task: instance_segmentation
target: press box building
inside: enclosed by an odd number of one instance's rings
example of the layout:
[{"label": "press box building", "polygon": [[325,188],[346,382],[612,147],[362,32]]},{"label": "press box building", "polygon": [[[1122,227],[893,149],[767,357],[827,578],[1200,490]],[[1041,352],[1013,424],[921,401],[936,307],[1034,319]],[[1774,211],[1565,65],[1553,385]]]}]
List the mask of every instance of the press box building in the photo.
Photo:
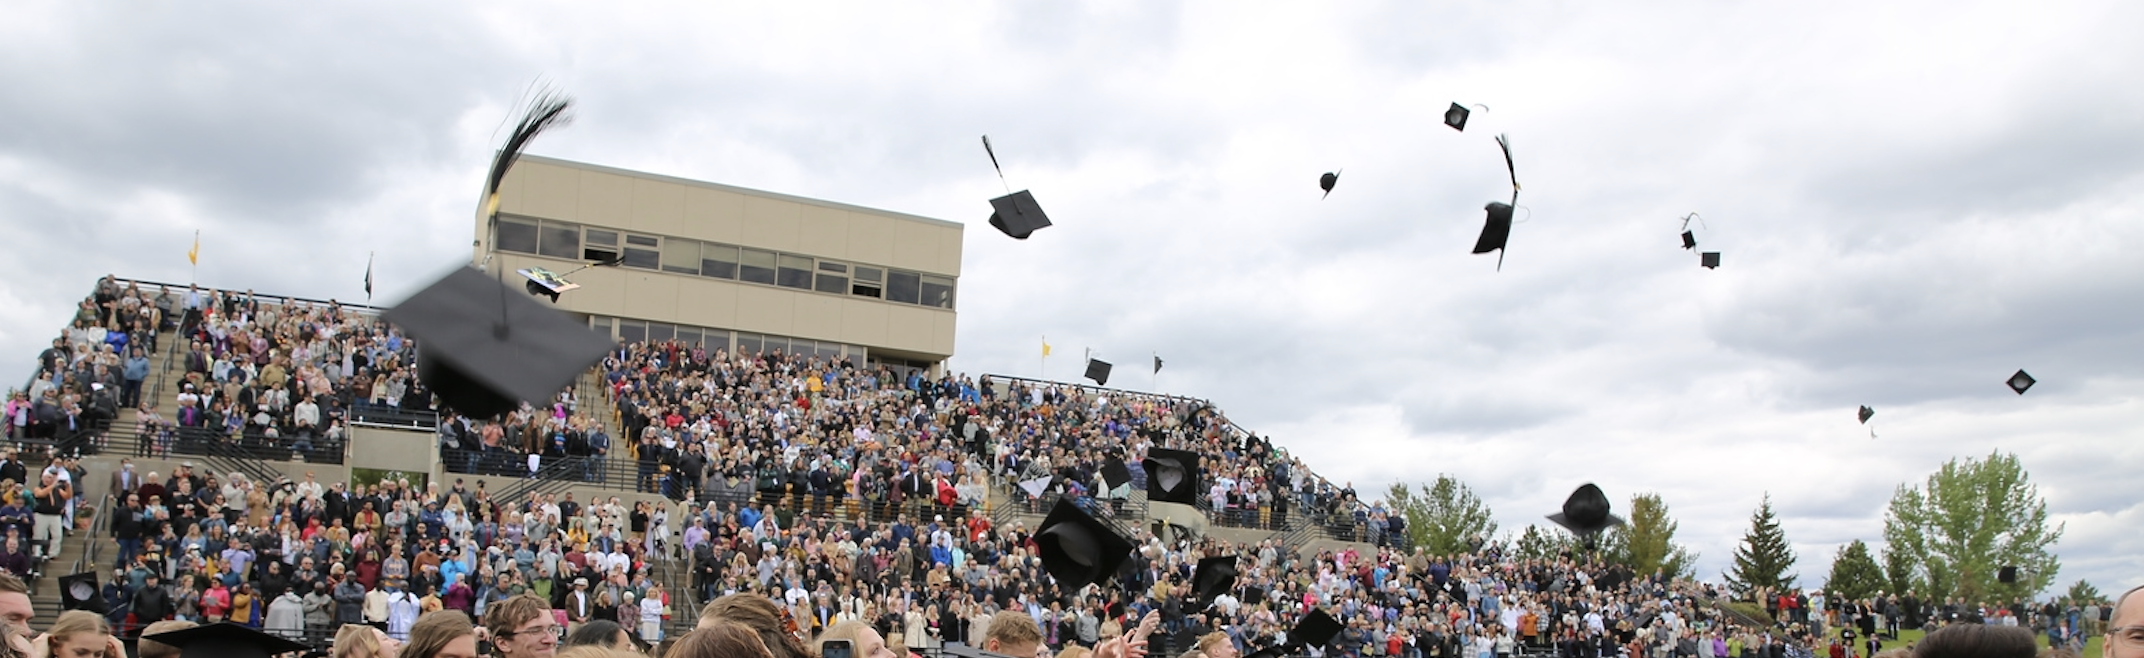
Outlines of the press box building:
[{"label": "press box building", "polygon": [[676,339],[716,349],[813,354],[901,368],[932,368],[953,354],[963,231],[960,223],[806,198],[524,154],[503,181],[496,227],[483,217],[476,218],[475,260],[520,286],[512,271],[535,266],[562,273],[590,262],[624,257],[620,266],[589,268],[568,277],[581,288],[562,294],[555,307],[586,320],[592,328],[624,341]]}]

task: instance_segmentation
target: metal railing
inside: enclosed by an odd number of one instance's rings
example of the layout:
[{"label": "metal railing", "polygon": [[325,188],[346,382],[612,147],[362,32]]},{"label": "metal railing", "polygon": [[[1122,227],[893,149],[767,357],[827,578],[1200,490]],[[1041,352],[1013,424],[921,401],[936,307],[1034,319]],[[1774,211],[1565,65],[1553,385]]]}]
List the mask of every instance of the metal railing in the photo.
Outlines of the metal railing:
[{"label": "metal railing", "polygon": [[401,429],[436,430],[439,424],[439,412],[431,409],[406,409],[389,405],[377,405],[364,400],[356,400],[351,403],[348,413],[352,425]]}]

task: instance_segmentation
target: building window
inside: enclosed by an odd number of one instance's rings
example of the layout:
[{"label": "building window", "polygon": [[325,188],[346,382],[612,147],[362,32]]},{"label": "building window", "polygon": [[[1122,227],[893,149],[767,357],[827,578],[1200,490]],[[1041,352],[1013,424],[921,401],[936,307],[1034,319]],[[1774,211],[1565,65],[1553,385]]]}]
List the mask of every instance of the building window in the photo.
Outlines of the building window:
[{"label": "building window", "polygon": [[675,326],[665,323],[649,323],[648,330],[648,340],[652,343],[662,343],[672,340],[675,336]]},{"label": "building window", "polygon": [[784,254],[778,257],[779,264],[777,284],[784,287],[803,289],[810,289],[812,285],[812,259]]},{"label": "building window", "polygon": [[776,279],[776,256],[773,252],[751,249],[741,249],[740,277],[742,281],[772,285]]},{"label": "building window", "polygon": [[672,238],[664,241],[662,252],[662,271],[690,275],[700,274],[701,252],[701,242]]},{"label": "building window", "polygon": [[709,243],[701,244],[701,255],[700,272],[703,276],[726,279],[736,279],[738,275],[738,247]]},{"label": "building window", "polygon": [[661,259],[659,238],[649,236],[627,235],[623,266],[654,270],[659,268]]},{"label": "building window", "polygon": [[737,353],[741,355],[753,355],[762,353],[762,347],[761,336],[747,333],[737,333],[736,338],[737,342],[736,347]]},{"label": "building window", "polygon": [[618,242],[619,234],[613,231],[590,228],[584,231],[582,259],[592,261],[609,261],[615,259],[619,256]]},{"label": "building window", "polygon": [[539,255],[567,259],[576,259],[581,256],[580,243],[580,229],[576,226],[546,222],[540,225],[541,242],[539,246]]},{"label": "building window", "polygon": [[591,328],[598,333],[606,337],[615,338],[614,323],[613,319],[606,317],[591,317]]},{"label": "building window", "polygon": [[535,223],[501,219],[497,225],[497,234],[494,245],[496,250],[530,254],[537,254],[538,230]]},{"label": "building window", "polygon": [[921,279],[922,305],[949,309],[953,308],[953,280],[947,277],[933,276],[923,276]]},{"label": "building window", "polygon": [[620,319],[618,323],[618,337],[621,342],[632,343],[644,342],[647,338],[647,326],[645,322]]},{"label": "building window", "polygon": [[854,270],[854,278],[850,291],[851,295],[878,298],[883,297],[883,270],[876,268],[857,266]]},{"label": "building window", "polygon": [[912,273],[892,271],[888,273],[888,285],[886,291],[886,299],[897,302],[912,304],[920,304],[920,275]]},{"label": "building window", "polygon": [[815,291],[836,294],[844,294],[848,289],[847,264],[819,260],[814,288]]}]

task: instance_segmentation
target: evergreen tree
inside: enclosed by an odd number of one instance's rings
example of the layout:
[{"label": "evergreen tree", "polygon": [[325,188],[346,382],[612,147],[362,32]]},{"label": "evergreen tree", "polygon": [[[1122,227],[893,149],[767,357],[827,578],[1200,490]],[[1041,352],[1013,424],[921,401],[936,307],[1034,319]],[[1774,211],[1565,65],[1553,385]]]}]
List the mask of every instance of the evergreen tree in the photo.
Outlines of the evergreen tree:
[{"label": "evergreen tree", "polygon": [[2103,601],[2103,594],[2085,580],[2081,579],[2069,587],[2067,594],[2068,599],[2081,605],[2087,602]]},{"label": "evergreen tree", "polygon": [[1858,539],[1840,548],[1832,564],[1825,588],[1834,600],[1851,600],[1871,597],[1885,588],[1886,576],[1871,554],[1866,544]]},{"label": "evergreen tree", "polygon": [[1624,564],[1641,576],[1649,576],[1658,570],[1672,577],[1688,577],[1692,575],[1695,556],[1672,541],[1679,525],[1669,517],[1667,507],[1657,494],[1647,493],[1632,498],[1627,524],[1610,529],[1601,545],[1601,555],[1609,561]]},{"label": "evergreen tree", "polygon": [[1546,529],[1530,523],[1514,543],[1514,555],[1521,560],[1552,560],[1560,557],[1567,553],[1575,553],[1578,546],[1576,538],[1559,528],[1552,527]]},{"label": "evergreen tree", "polygon": [[1785,573],[1796,562],[1796,557],[1770,505],[1768,492],[1751,519],[1751,529],[1746,533],[1741,546],[1734,552],[1734,563],[1725,578],[1738,597],[1757,589],[1787,590],[1792,588],[1798,576]]},{"label": "evergreen tree", "polygon": [[1405,520],[1406,533],[1416,547],[1425,548],[1431,555],[1454,555],[1472,551],[1472,540],[1478,538],[1485,542],[1494,535],[1497,527],[1489,508],[1467,485],[1449,474],[1440,474],[1435,481],[1421,488],[1419,492],[1405,483],[1395,483],[1388,488],[1385,502]]}]

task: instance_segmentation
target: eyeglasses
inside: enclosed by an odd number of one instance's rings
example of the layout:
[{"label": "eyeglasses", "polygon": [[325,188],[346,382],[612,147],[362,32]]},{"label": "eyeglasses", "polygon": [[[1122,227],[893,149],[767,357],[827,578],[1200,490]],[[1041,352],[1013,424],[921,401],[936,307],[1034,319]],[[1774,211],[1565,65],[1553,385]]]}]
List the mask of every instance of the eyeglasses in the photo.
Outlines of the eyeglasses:
[{"label": "eyeglasses", "polygon": [[517,631],[493,633],[495,636],[503,640],[509,640],[517,636],[547,634],[556,639],[563,639],[566,633],[566,628],[555,624],[548,624],[543,626],[533,627]]},{"label": "eyeglasses", "polygon": [[2109,629],[2108,634],[2113,640],[2130,649],[2144,649],[2144,625],[2133,625]]}]

